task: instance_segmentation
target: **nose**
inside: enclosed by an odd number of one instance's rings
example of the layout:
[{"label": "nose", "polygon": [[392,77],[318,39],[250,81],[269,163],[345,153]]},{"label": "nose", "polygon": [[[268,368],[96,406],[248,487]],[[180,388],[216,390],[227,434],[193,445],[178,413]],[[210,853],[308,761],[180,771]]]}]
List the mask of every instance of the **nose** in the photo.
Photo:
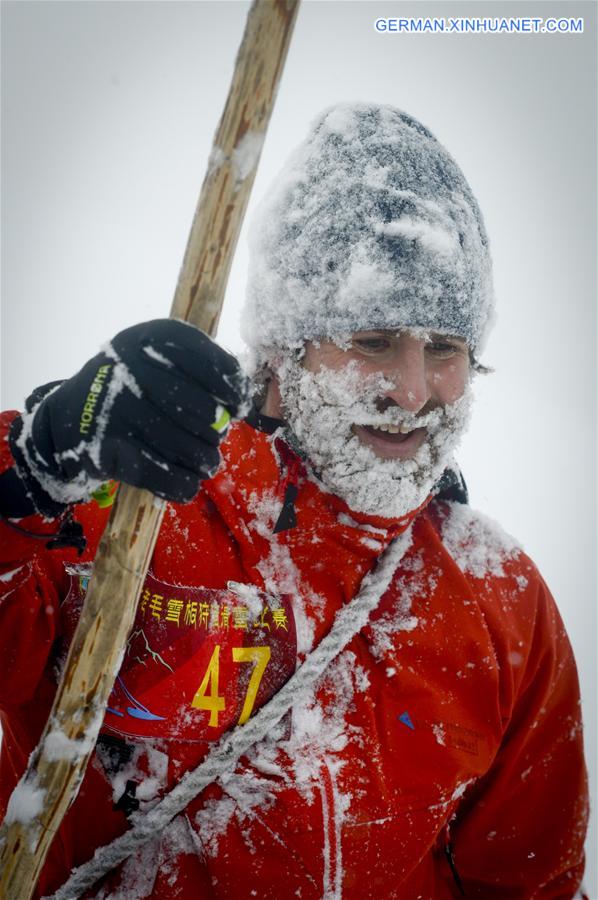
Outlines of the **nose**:
[{"label": "nose", "polygon": [[409,335],[402,335],[396,347],[395,352],[386,372],[388,379],[393,382],[394,387],[385,392],[385,406],[389,406],[388,400],[392,401],[405,410],[412,413],[418,413],[426,404],[431,396],[427,374],[425,348],[425,341]]}]

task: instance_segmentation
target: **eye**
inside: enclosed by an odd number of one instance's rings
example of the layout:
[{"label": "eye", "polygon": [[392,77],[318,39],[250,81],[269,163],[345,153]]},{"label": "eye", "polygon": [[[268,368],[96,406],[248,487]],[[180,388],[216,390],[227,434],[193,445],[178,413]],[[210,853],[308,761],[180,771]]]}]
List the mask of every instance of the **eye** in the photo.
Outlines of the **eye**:
[{"label": "eye", "polygon": [[390,340],[384,337],[380,336],[381,337],[355,338],[352,341],[352,345],[361,351],[367,354],[373,354],[385,351],[390,348]]},{"label": "eye", "polygon": [[444,339],[431,339],[426,345],[426,353],[438,359],[446,359],[464,352],[466,348],[460,342]]}]

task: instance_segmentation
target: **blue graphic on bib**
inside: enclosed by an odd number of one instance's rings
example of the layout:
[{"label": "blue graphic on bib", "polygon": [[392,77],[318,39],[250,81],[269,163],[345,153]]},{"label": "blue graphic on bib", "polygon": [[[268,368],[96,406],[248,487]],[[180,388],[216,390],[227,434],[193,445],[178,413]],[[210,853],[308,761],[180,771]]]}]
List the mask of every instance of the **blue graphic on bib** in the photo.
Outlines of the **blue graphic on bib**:
[{"label": "blue graphic on bib", "polygon": [[411,729],[415,731],[415,727],[412,722],[408,712],[406,710],[398,717],[399,721]]}]

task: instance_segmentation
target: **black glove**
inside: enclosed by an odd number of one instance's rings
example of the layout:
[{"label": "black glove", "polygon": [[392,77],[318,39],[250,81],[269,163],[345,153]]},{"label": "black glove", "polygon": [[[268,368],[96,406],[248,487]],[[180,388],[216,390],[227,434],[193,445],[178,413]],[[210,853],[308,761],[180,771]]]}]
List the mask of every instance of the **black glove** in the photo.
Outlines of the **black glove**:
[{"label": "black glove", "polygon": [[71,379],[38,389],[27,402],[28,412],[14,421],[9,440],[19,472],[38,511],[54,516],[64,505],[86,499],[104,480],[113,479],[147,489],[160,496],[182,503],[193,499],[202,480],[214,474],[220,462],[218,446],[231,417],[239,417],[248,411],[249,383],[235,359],[194,326],[166,318],[136,325],[123,331]]}]

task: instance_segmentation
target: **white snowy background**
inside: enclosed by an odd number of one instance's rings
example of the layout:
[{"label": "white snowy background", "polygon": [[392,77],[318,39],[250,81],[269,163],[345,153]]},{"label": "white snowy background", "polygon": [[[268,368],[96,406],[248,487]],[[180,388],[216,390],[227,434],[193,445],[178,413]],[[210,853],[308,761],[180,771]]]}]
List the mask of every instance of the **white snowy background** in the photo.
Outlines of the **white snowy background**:
[{"label": "white snowy background", "polygon": [[[484,358],[497,372],[478,381],[475,418],[459,457],[475,504],[518,537],[537,563],[557,599],[576,652],[582,684],[589,768],[596,785],[596,734],[595,313],[596,5],[592,2],[354,2],[307,0],[301,10],[252,196],[257,200],[320,108],[340,100],[381,101],[399,106],[422,120],[446,145],[464,170],[482,207],[493,246],[499,318]],[[31,2],[2,3],[2,407],[19,407],[33,386],[72,374],[103,342],[127,324],[167,314],[212,139],[223,106],[249,3],[241,2]],[[379,16],[583,16],[584,35],[385,35],[374,32],[373,21]],[[238,322],[247,265],[246,238],[242,232],[218,337],[231,350],[241,349]],[[587,891],[597,899],[595,829],[588,844]]]}]

